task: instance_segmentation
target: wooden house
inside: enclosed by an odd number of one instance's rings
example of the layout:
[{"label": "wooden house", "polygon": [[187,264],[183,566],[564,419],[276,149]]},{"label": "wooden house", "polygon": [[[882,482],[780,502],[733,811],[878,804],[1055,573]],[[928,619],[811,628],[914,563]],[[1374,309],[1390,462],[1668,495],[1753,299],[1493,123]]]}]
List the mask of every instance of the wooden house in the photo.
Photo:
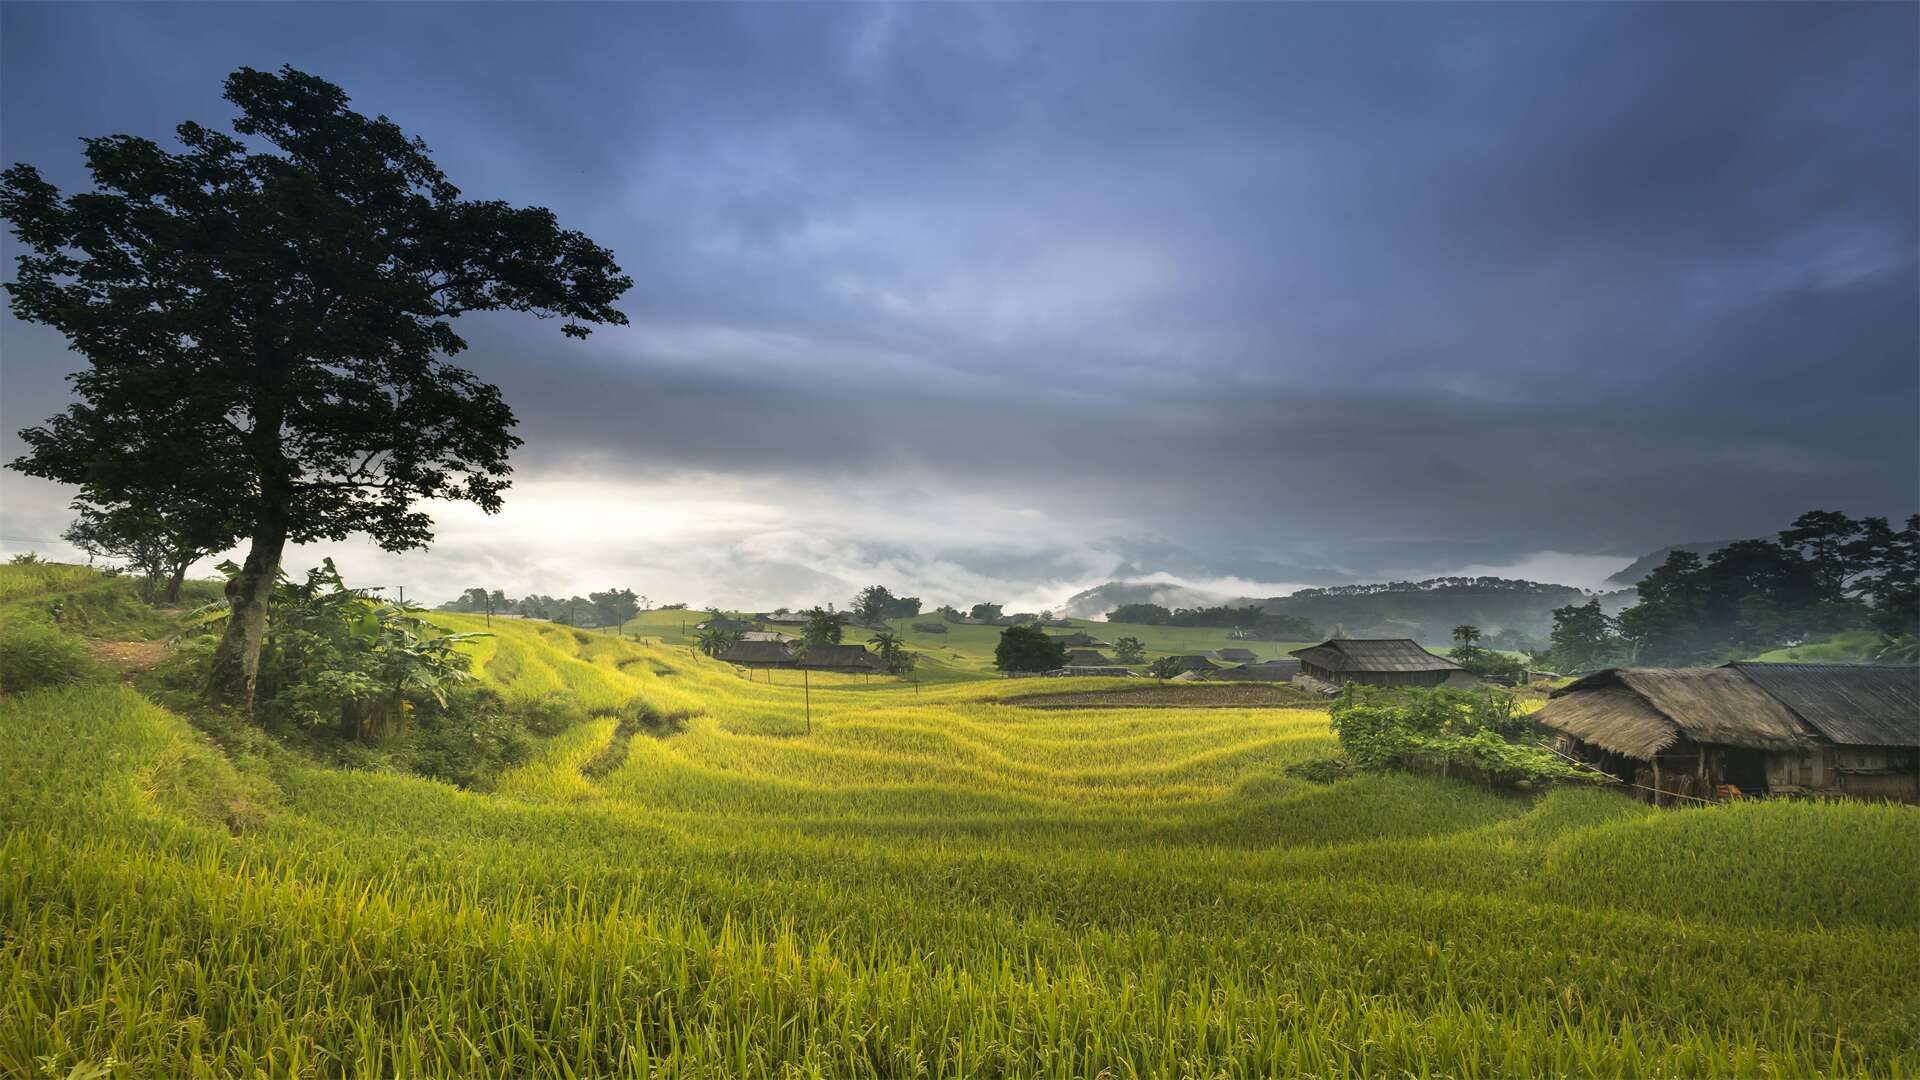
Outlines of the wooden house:
[{"label": "wooden house", "polygon": [[1240,647],[1227,647],[1212,651],[1211,656],[1215,659],[1232,663],[1245,664],[1256,662],[1260,658],[1252,650]]},{"label": "wooden house", "polygon": [[741,640],[716,655],[716,659],[738,666],[759,669],[796,667],[796,661],[787,642],[758,640],[754,641]]},{"label": "wooden house", "polygon": [[1737,663],[1715,668],[1613,668],[1590,674],[1556,691],[1534,717],[1559,734],[1562,752],[1648,790],[1657,801],[1671,794],[1708,800],[1730,794],[1819,794],[1920,802],[1920,667],[1843,664],[1808,665]]},{"label": "wooden house", "polygon": [[1281,660],[1277,659],[1240,665],[1201,675],[1206,681],[1228,681],[1289,682],[1302,671],[1300,660]]},{"label": "wooden house", "polygon": [[887,674],[887,669],[879,657],[859,644],[830,644],[814,646],[802,652],[794,666],[807,670],[826,671],[860,674]]},{"label": "wooden house", "polygon": [[1431,688],[1446,685],[1472,685],[1476,680],[1458,664],[1429,652],[1410,639],[1356,639],[1334,638],[1315,646],[1294,650],[1289,654],[1301,660],[1301,674],[1336,687],[1350,682],[1370,686],[1409,688]]}]

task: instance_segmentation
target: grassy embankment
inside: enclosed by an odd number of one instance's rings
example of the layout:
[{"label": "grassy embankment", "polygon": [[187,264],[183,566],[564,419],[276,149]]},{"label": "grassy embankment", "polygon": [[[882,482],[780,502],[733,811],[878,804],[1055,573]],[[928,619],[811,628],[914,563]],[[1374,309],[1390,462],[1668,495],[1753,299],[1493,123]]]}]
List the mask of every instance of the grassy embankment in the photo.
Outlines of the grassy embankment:
[{"label": "grassy embankment", "polygon": [[[0,1074],[35,1075],[114,1060],[114,1075],[1020,1075],[1908,1075],[1920,1071],[1920,814],[1884,806],[1764,804],[1657,813],[1604,792],[1566,791],[1530,803],[1443,780],[1388,775],[1318,787],[1284,776],[1283,765],[1328,750],[1325,713],[1311,709],[1046,711],[1008,707],[1006,696],[1059,688],[1044,680],[919,687],[827,675],[815,683],[810,737],[798,688],[749,682],[701,657],[556,626],[499,621],[474,653],[485,678],[511,697],[568,696],[593,713],[483,796],[404,776],[226,756],[186,722],[112,679],[0,698]],[[639,709],[686,716],[680,734],[633,736],[612,756],[621,719]]]}]

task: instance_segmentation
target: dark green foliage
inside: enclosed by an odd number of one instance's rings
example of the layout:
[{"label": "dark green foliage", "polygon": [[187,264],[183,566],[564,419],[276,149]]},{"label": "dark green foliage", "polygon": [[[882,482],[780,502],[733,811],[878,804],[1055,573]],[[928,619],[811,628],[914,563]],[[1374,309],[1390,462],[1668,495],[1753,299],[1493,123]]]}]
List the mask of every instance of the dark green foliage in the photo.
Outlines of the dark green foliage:
[{"label": "dark green foliage", "polygon": [[1154,678],[1163,680],[1172,678],[1184,673],[1187,669],[1185,665],[1179,658],[1172,656],[1157,658],[1148,667],[1147,673]]},{"label": "dark green foliage", "polygon": [[527,760],[535,746],[520,710],[509,710],[497,693],[483,687],[467,686],[448,694],[444,705],[437,703],[413,711],[413,723],[393,751],[394,762],[408,772],[471,789],[490,790],[501,771]]},{"label": "dark green foliage", "polygon": [[1332,727],[1353,770],[1377,770],[1415,767],[1431,769],[1458,768],[1497,784],[1555,782],[1604,783],[1608,778],[1595,772],[1577,768],[1539,744],[1548,732],[1516,709],[1510,695],[1497,691],[1464,692],[1445,688],[1389,690],[1350,685],[1331,709]]},{"label": "dark green foliage", "polygon": [[1561,672],[1579,672],[1604,666],[1617,658],[1623,646],[1617,633],[1615,620],[1604,613],[1600,600],[1595,599],[1581,605],[1568,605],[1553,611],[1554,626],[1551,635],[1550,662]]},{"label": "dark green foliage", "polygon": [[896,596],[884,586],[874,585],[862,589],[849,606],[849,613],[864,625],[876,625],[889,619],[912,618],[919,615],[922,604],[921,598]]},{"label": "dark green foliage", "polygon": [[[459,643],[486,635],[446,633],[408,609],[346,586],[330,559],[298,583],[283,578],[276,587],[260,670],[259,695],[263,718],[303,729],[336,724],[342,737],[377,743],[406,730],[409,718],[425,706],[447,710],[453,692],[471,680],[466,656],[456,650]],[[216,629],[229,615],[224,605],[213,605],[188,621],[192,629]],[[234,574],[239,569],[224,563],[222,569]]]},{"label": "dark green foliage", "polygon": [[898,635],[889,631],[881,631],[868,639],[868,643],[879,656],[889,673],[896,675],[906,674],[912,671],[916,663],[914,655],[907,647],[905,641]]},{"label": "dark green foliage", "polygon": [[983,603],[974,604],[969,612],[969,616],[974,619],[990,622],[1000,617],[1004,611],[1001,603]]},{"label": "dark green foliage", "polygon": [[1282,770],[1286,775],[1316,783],[1329,784],[1352,775],[1351,765],[1343,758],[1335,757],[1316,757],[1289,765]]},{"label": "dark green foliage", "polygon": [[1731,542],[1703,559],[1691,551],[1676,551],[1639,585],[1640,603],[1619,616],[1618,631],[1638,663],[1699,665],[1749,655],[1818,634],[1872,625],[1890,642],[1920,627],[1920,515],[1909,519],[1904,530],[1894,531],[1884,518],[1853,519],[1829,510],[1803,513],[1778,539]]},{"label": "dark green foliage", "polygon": [[0,694],[12,694],[42,687],[67,685],[83,681],[97,674],[97,668],[83,644],[46,623],[24,619],[9,619],[0,624]]},{"label": "dark green foliage", "polygon": [[80,515],[62,536],[91,556],[122,561],[143,579],[142,598],[150,603],[179,604],[187,567],[200,558],[231,546],[236,538],[225,521],[219,498],[211,494],[196,502],[186,491],[169,491],[157,505],[137,506],[123,502],[110,507],[93,504],[86,493],[73,505]]},{"label": "dark green foliage", "polygon": [[804,612],[808,620],[802,627],[800,635],[800,647],[804,649],[822,645],[841,643],[844,631],[844,615],[830,610],[815,607]]},{"label": "dark green foliage", "polygon": [[1449,653],[1450,658],[1468,671],[1480,677],[1502,681],[1509,685],[1517,685],[1525,680],[1526,662],[1492,649],[1477,645],[1482,636],[1478,628],[1469,623],[1454,627],[1453,638],[1456,643]]},{"label": "dark green foliage", "polygon": [[85,499],[104,508],[186,505],[218,512],[196,524],[252,542],[246,564],[229,585],[233,611],[209,679],[215,698],[251,711],[269,602],[286,544],[367,534],[388,551],[420,547],[432,537],[422,499],[461,499],[497,511],[508,479],[514,417],[496,389],[446,360],[467,347],[451,326],[463,313],[505,310],[561,317],[564,335],[583,338],[590,323],[626,323],[613,302],[632,285],[606,250],[559,226],[549,210],[463,199],[415,140],[389,120],[352,111],[341,88],[289,67],[272,74],[244,67],[226,80],[224,97],[240,110],[233,137],[190,122],[177,127],[178,150],[125,134],[84,140],[94,190],[68,198],[25,163],[0,173],[0,206],[22,248],[9,296],[15,317],[55,328],[89,364],[72,378],[78,402],[43,426],[21,432],[29,450],[13,468],[82,487]]},{"label": "dark green foliage", "polygon": [[617,588],[588,594],[597,626],[616,628],[639,613],[640,607],[637,595],[630,590]]},{"label": "dark green foliage", "polygon": [[1315,636],[1315,628],[1309,620],[1291,615],[1275,613],[1260,605],[1237,607],[1222,605],[1210,607],[1169,609],[1161,605],[1149,603],[1122,604],[1106,614],[1106,621],[1142,625],[1163,625],[1181,627],[1225,627],[1241,630],[1248,638],[1270,640],[1304,640]]},{"label": "dark green foliage", "polygon": [[1114,657],[1121,664],[1132,664],[1141,662],[1145,655],[1145,643],[1137,637],[1127,636],[1116,639],[1114,646]]},{"label": "dark green foliage", "polygon": [[1043,672],[1065,666],[1069,650],[1044,632],[1040,627],[1027,625],[1010,627],[1003,631],[995,650],[995,668],[1005,672]]}]

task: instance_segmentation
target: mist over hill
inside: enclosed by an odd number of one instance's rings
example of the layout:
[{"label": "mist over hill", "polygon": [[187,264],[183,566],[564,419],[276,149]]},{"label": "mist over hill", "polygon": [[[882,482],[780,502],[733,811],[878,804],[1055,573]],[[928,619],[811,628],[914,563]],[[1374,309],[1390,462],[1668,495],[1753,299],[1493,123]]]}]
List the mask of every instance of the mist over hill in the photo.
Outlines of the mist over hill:
[{"label": "mist over hill", "polygon": [[1729,545],[1734,541],[1714,541],[1670,545],[1639,558],[1629,565],[1607,578],[1608,584],[1624,587],[1636,586],[1662,564],[1674,552],[1685,551],[1697,554],[1703,558]]}]

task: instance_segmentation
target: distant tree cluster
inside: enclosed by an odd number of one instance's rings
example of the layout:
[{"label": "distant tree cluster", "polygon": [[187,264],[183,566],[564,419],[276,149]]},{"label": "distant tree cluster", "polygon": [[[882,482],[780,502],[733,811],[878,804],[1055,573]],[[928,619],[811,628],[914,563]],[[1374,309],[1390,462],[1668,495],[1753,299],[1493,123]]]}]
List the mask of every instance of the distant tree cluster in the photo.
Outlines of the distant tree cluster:
[{"label": "distant tree cluster", "polygon": [[1452,660],[1468,671],[1481,677],[1516,684],[1525,682],[1526,662],[1493,648],[1479,645],[1483,636],[1478,627],[1469,624],[1455,626],[1452,633],[1454,645],[1449,654]]},{"label": "distant tree cluster", "polygon": [[1528,593],[1552,593],[1564,590],[1567,586],[1516,579],[1493,577],[1465,577],[1453,576],[1411,581],[1402,581],[1307,588],[1298,590],[1289,596],[1296,598],[1373,595],[1387,593],[1428,592],[1442,590],[1457,591]]},{"label": "distant tree cluster", "polygon": [[1314,624],[1301,617],[1270,612],[1259,604],[1237,607],[1226,605],[1207,607],[1170,609],[1161,605],[1149,603],[1132,603],[1119,606],[1106,614],[1108,622],[1144,625],[1161,625],[1179,627],[1218,627],[1244,630],[1277,640],[1304,640],[1315,636]]},{"label": "distant tree cluster", "polygon": [[1834,511],[1809,511],[1773,540],[1743,539],[1706,556],[1678,549],[1638,586],[1640,602],[1613,619],[1604,615],[1597,600],[1555,610],[1550,661],[1573,671],[1621,661],[1658,666],[1716,663],[1799,642],[1814,634],[1869,628],[1881,634],[1881,659],[1912,660],[1920,651],[1920,514],[1908,518],[1903,529],[1895,530],[1884,517],[1852,518]]},{"label": "distant tree cluster", "polygon": [[920,613],[922,602],[920,598],[895,596],[886,586],[872,585],[861,590],[849,605],[848,613],[858,622],[864,625],[876,625],[890,619],[917,617]]},{"label": "distant tree cluster", "polygon": [[583,627],[618,627],[645,609],[645,598],[638,596],[630,589],[616,588],[591,593],[584,597],[577,596],[562,598],[533,594],[517,599],[507,597],[502,590],[474,587],[466,590],[458,597],[439,605],[439,610],[480,614],[510,615],[561,622]]},{"label": "distant tree cluster", "polygon": [[989,622],[1000,618],[1003,612],[1003,606],[998,603],[974,603],[968,614],[972,619]]},{"label": "distant tree cluster", "polygon": [[1037,626],[1021,625],[1009,627],[1003,631],[995,650],[995,667],[1002,671],[1012,673],[1030,673],[1050,671],[1065,666],[1068,656],[1068,648]]}]

